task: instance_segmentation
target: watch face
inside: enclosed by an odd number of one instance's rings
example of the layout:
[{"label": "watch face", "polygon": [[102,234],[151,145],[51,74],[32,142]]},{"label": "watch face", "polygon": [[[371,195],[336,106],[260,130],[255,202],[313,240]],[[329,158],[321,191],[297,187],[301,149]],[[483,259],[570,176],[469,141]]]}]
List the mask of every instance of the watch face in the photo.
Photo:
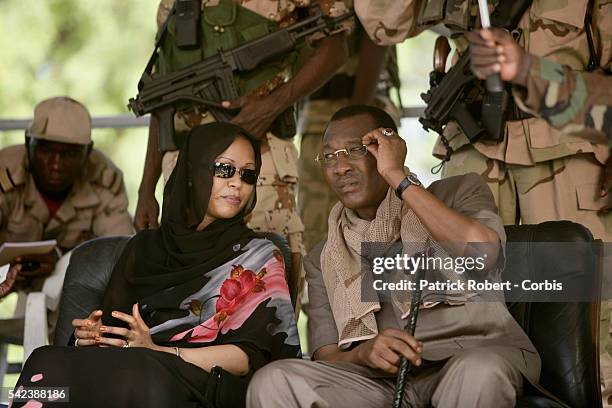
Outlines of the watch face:
[{"label": "watch face", "polygon": [[417,177],[414,173],[411,173],[406,176],[411,183],[415,185],[420,186],[422,185],[420,181],[419,181]]}]

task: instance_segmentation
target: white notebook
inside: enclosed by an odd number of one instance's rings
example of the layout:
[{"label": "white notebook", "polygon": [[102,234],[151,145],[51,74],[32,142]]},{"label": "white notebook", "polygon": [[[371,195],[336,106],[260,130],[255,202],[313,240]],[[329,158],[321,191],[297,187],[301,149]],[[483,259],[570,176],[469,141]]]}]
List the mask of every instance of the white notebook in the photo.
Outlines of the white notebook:
[{"label": "white notebook", "polygon": [[56,246],[57,242],[53,238],[53,240],[26,242],[6,242],[0,246],[0,266],[10,263],[15,258],[19,256],[42,254],[47,254]]}]

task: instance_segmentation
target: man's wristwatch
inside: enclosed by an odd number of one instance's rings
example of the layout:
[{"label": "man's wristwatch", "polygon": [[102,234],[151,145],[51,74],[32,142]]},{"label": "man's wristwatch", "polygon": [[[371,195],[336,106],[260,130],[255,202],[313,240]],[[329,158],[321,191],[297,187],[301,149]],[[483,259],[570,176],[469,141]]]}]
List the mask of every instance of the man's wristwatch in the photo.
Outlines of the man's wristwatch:
[{"label": "man's wristwatch", "polygon": [[415,174],[410,172],[406,176],[400,183],[396,189],[395,188],[395,193],[398,198],[402,200],[402,195],[405,190],[410,186],[413,185],[418,186],[422,186],[422,183],[420,182]]}]

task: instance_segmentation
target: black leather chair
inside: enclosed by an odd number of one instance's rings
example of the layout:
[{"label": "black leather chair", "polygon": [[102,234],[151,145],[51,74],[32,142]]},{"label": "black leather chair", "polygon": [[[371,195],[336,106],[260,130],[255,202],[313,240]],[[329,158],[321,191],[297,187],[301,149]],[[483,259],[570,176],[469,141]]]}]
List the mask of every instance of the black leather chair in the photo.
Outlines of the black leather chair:
[{"label": "black leather chair", "polygon": [[[599,377],[599,357],[598,343],[599,321],[599,302],[530,302],[527,298],[507,303],[508,308],[530,338],[540,354],[542,361],[540,384],[566,405],[572,407],[602,407]],[[564,287],[571,287],[599,295],[601,280],[601,258],[593,255],[592,249],[598,247],[589,230],[581,225],[567,221],[555,221],[534,225],[506,226],[508,242],[506,267],[502,279],[517,282],[529,279],[533,281],[556,280],[564,283]],[[540,391],[527,388],[525,394],[517,403],[517,407],[560,407],[564,406],[544,396]],[[553,242],[582,243],[578,245],[563,245],[563,253],[554,245],[532,245],[539,242]]]},{"label": "black leather chair", "polygon": [[[53,344],[58,345],[67,345],[73,332],[71,323],[74,318],[82,318],[89,315],[91,311],[100,308],[105,290],[115,263],[122,251],[129,238],[128,236],[116,236],[99,238],[83,243],[74,249],[65,277],[57,324]],[[298,282],[293,278],[293,272],[299,273],[299,268],[293,268],[291,262],[291,252],[287,241],[280,235],[273,233],[262,233],[264,237],[272,241],[281,251],[286,266],[285,271],[288,282]],[[295,308],[298,288],[290,285],[291,298]]]},{"label": "black leather chair", "polygon": [[[573,303],[563,302],[533,303],[526,299],[508,303],[509,310],[531,339],[542,357],[541,385],[554,396],[547,396],[543,391],[526,387],[524,396],[517,401],[517,407],[543,408],[572,407],[601,407],[597,339],[599,316],[599,303]],[[508,242],[521,244],[508,246],[503,279],[514,281],[555,279],[577,284],[598,286],[601,280],[599,262],[582,244],[564,253],[555,253],[553,248],[531,244],[535,242],[592,242],[593,238],[589,231],[581,225],[564,221],[557,221],[533,225],[511,226],[506,227]],[[65,280],[54,344],[66,346],[72,334],[71,319],[86,316],[92,311],[100,307],[103,294],[115,261],[118,257],[127,241],[127,237],[98,238],[80,245],[73,253]],[[282,250],[286,265],[291,265],[291,254],[286,241],[276,234],[267,234],[269,238]],[[297,288],[290,286],[294,305]],[[292,271],[288,270],[287,276],[292,276]]]}]

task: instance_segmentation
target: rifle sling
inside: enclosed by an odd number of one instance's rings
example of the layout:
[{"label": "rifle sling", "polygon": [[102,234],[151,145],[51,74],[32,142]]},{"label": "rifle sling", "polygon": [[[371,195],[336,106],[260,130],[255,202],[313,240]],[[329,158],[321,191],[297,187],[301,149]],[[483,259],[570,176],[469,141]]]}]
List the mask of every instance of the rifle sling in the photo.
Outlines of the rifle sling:
[{"label": "rifle sling", "polygon": [[142,76],[144,77],[145,74],[149,75],[152,73],[152,69],[158,58],[159,57],[158,50],[165,38],[167,33],[169,21],[176,11],[177,3],[175,2],[162,26],[161,26],[159,31],[156,37],[155,46],[153,51],[151,55],[143,72]]}]

